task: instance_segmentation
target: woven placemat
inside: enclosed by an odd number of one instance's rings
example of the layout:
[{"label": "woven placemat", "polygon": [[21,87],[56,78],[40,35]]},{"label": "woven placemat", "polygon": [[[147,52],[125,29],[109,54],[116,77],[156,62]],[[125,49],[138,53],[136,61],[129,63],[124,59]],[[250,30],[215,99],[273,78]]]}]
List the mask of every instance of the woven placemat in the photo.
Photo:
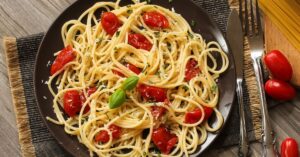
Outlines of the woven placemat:
[{"label": "woven placemat", "polygon": [[[44,35],[43,33],[21,38],[7,37],[3,38],[6,55],[8,71],[10,82],[13,101],[19,133],[19,137],[21,149],[23,156],[37,157],[54,156],[70,156],[57,143],[48,131],[41,118],[38,109],[34,95],[33,84],[33,73],[35,58],[39,45]],[[260,113],[258,97],[255,78],[252,68],[249,49],[246,39],[244,45],[245,48],[244,53],[245,57],[244,58],[245,69],[244,73],[245,83],[243,86],[245,93],[244,97],[247,121],[247,129],[250,141],[259,140],[261,136]],[[210,149],[214,149],[238,144],[239,138],[239,122],[238,107],[237,103],[234,103],[232,113],[223,131],[216,141]],[[227,20],[230,10],[227,0],[193,0],[209,13],[224,33],[225,33]],[[235,1],[229,1],[230,6],[236,6]]]}]

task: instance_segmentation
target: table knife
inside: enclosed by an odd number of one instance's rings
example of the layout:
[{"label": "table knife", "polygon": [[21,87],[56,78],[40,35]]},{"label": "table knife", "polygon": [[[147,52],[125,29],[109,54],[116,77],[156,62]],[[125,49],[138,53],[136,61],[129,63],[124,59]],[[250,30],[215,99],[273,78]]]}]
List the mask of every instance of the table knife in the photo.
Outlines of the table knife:
[{"label": "table knife", "polygon": [[241,157],[245,157],[249,155],[248,153],[249,151],[249,146],[247,138],[247,134],[245,120],[245,113],[243,99],[243,91],[242,87],[243,81],[243,61],[244,57],[243,48],[243,34],[242,27],[237,10],[233,9],[230,14],[229,19],[227,25],[227,31],[226,36],[230,46],[234,59],[236,70],[236,78],[237,76],[236,83],[237,83],[236,90],[237,98],[239,106],[240,124],[240,135],[239,152],[239,156]]}]

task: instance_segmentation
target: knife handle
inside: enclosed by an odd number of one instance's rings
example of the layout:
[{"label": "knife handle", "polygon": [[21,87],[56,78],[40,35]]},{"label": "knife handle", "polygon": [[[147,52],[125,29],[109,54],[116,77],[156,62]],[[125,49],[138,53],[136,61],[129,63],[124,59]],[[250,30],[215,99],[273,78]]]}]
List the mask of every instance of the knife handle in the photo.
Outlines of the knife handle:
[{"label": "knife handle", "polygon": [[256,78],[259,93],[261,108],[262,128],[262,141],[263,153],[263,157],[278,157],[278,154],[276,146],[276,139],[274,138],[274,134],[270,121],[265,94],[264,88],[263,85],[264,85],[263,80],[261,61],[261,56],[259,57],[254,57],[250,56],[252,57],[254,71]]},{"label": "knife handle", "polygon": [[237,78],[237,86],[236,90],[239,107],[240,123],[240,137],[239,150],[238,155],[239,153],[239,157],[246,157],[250,154],[248,154],[249,150],[249,146],[247,138],[246,124],[245,121],[245,113],[243,99],[243,88],[242,90],[243,79],[241,78]]}]

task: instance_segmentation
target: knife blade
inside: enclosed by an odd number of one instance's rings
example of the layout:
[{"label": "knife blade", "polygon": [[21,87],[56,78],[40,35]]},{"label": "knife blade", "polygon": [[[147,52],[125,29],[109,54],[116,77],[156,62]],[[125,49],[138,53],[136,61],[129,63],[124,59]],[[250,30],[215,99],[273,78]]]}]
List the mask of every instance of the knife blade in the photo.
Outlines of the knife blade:
[{"label": "knife blade", "polygon": [[226,36],[230,46],[234,59],[236,70],[236,74],[237,78],[236,82],[237,84],[236,88],[237,98],[239,106],[240,122],[240,137],[239,152],[238,152],[240,157],[245,157],[249,155],[249,146],[247,138],[247,134],[245,120],[245,115],[243,99],[243,91],[242,87],[243,81],[243,61],[244,57],[243,48],[243,32],[241,23],[237,11],[233,9],[230,14],[227,26],[227,31]]}]

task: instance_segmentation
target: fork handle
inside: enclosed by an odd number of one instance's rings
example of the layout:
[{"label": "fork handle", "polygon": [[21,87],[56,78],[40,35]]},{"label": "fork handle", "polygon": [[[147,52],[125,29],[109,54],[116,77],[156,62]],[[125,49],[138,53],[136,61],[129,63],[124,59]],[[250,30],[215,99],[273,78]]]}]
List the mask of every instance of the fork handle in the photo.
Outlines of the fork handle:
[{"label": "fork handle", "polygon": [[274,134],[271,125],[269,115],[267,105],[264,88],[263,85],[263,78],[261,62],[261,57],[256,57],[258,58],[252,58],[254,70],[258,87],[260,100],[262,117],[262,139],[263,153],[263,157],[277,157],[278,155],[276,147],[275,142]]}]

